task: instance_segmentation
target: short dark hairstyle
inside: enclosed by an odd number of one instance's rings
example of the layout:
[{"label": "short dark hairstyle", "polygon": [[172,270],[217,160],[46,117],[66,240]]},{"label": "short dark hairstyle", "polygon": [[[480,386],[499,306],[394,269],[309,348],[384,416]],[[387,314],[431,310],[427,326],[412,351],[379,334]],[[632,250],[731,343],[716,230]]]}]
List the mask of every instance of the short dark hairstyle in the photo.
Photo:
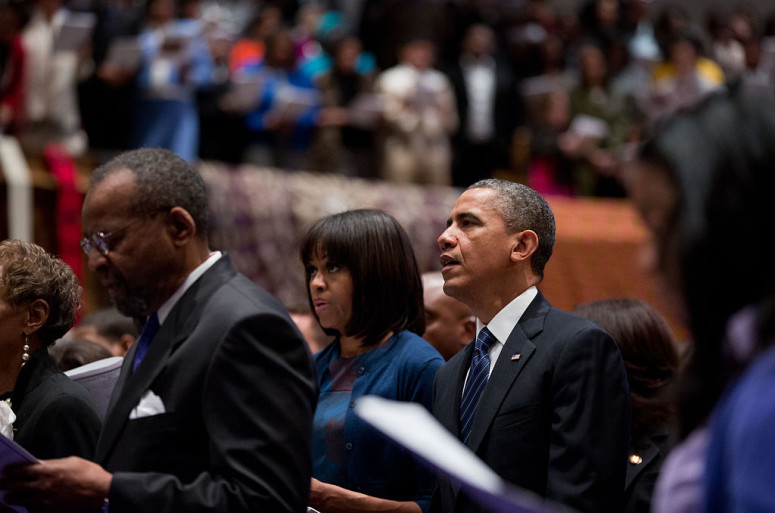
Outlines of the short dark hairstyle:
[{"label": "short dark hairstyle", "polygon": [[113,356],[108,349],[94,342],[84,339],[74,339],[72,340],[63,340],[57,343],[51,348],[50,353],[57,367],[63,372],[97,361],[108,358]]},{"label": "short dark hairstyle", "polygon": [[[420,335],[425,331],[425,314],[423,304],[423,288],[417,262],[408,236],[394,217],[380,210],[360,209],[333,215],[321,219],[309,229],[302,242],[300,255],[305,268],[308,297],[311,307],[312,303],[309,287],[311,276],[308,264],[314,256],[326,256],[329,262],[347,269],[352,277],[353,285],[352,316],[345,329],[345,335],[362,338],[366,346],[376,344],[389,332],[408,330]],[[328,329],[327,334],[337,334]]]},{"label": "short dark hairstyle", "polygon": [[50,310],[48,318],[40,330],[40,338],[44,347],[52,344],[63,335],[75,324],[76,314],[81,308],[82,289],[74,272],[66,263],[33,243],[16,240],[5,240],[0,243],[0,293],[9,304],[15,307],[27,306],[39,298],[47,302]]},{"label": "short dark hairstyle", "polygon": [[511,234],[526,230],[533,230],[538,235],[538,247],[531,259],[531,266],[534,273],[543,279],[545,267],[552,254],[555,241],[555,219],[551,208],[543,196],[528,186],[514,182],[492,178],[478,181],[467,188],[469,189],[482,188],[495,190],[499,193],[492,205],[504,221],[508,233]]},{"label": "short dark hairstyle", "polygon": [[623,298],[596,301],[580,305],[574,310],[575,314],[593,321],[610,334],[619,347],[624,363],[630,391],[632,410],[632,444],[647,443],[650,437],[669,424],[675,414],[669,393],[678,373],[679,361],[672,333],[665,319],[647,303],[639,299]]},{"label": "short dark hairstyle", "polygon": [[200,173],[189,163],[171,151],[157,148],[143,148],[123,153],[96,169],[91,176],[91,187],[95,186],[112,173],[125,169],[131,171],[135,178],[135,194],[132,202],[133,214],[139,217],[149,217],[156,213],[176,206],[184,208],[194,219],[199,236],[206,240],[208,227],[208,204],[206,187]]},{"label": "short dark hairstyle", "polygon": [[133,338],[137,338],[139,332],[135,323],[134,319],[123,314],[114,307],[107,307],[89,313],[80,320],[79,326],[94,326],[100,336],[104,337],[114,344],[119,342],[122,336],[129,333]]}]

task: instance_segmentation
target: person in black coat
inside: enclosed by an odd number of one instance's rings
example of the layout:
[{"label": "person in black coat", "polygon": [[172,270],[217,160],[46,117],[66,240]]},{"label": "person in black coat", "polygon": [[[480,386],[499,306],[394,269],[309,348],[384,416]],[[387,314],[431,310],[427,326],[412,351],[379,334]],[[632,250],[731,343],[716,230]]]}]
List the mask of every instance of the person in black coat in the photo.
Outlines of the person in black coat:
[{"label": "person in black coat", "polygon": [[646,303],[637,299],[625,298],[596,301],[578,306],[573,313],[595,322],[614,338],[622,354],[628,379],[632,410],[632,428],[625,489],[625,506],[622,511],[628,513],[648,513],[651,509],[651,496],[662,464],[673,443],[671,428],[675,410],[668,394],[676,379],[679,368],[679,359],[670,329],[662,316]]},{"label": "person in black coat", "polygon": [[507,61],[498,58],[495,33],[489,26],[481,24],[474,24],[468,28],[464,35],[460,57],[446,70],[455,92],[458,115],[460,122],[457,132],[453,136],[453,185],[465,187],[478,180],[491,177],[495,170],[510,168],[510,151],[513,133],[522,115],[522,107],[514,75]]},{"label": "person in black coat", "polygon": [[78,456],[93,459],[101,425],[101,419],[90,395],[82,386],[72,381],[57,369],[47,349],[75,323],[75,315],[80,305],[82,290],[72,269],[37,245],[17,240],[7,240],[0,243],[0,393],[10,401],[15,417],[12,430],[14,440],[37,458],[61,458],[67,456]]}]

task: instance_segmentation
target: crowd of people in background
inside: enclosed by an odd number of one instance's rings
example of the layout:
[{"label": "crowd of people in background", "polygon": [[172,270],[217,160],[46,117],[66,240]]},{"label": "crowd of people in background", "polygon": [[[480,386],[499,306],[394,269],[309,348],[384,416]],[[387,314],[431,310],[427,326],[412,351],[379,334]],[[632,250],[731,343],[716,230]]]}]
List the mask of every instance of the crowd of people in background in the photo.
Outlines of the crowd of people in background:
[{"label": "crowd of people in background", "polygon": [[546,194],[621,196],[620,165],[648,125],[733,80],[758,90],[775,87],[775,17],[740,4],[709,13],[707,20],[692,19],[679,3],[668,4],[656,12],[647,0],[588,0],[574,13],[558,11],[547,0],[454,2],[412,1],[147,0],[3,0],[0,27],[0,122],[3,132],[18,136],[26,152],[34,154],[52,140],[76,156],[90,150],[101,162],[117,151],[145,146],[166,147],[192,162],[197,158],[406,182],[463,186],[492,175],[519,180]]}]

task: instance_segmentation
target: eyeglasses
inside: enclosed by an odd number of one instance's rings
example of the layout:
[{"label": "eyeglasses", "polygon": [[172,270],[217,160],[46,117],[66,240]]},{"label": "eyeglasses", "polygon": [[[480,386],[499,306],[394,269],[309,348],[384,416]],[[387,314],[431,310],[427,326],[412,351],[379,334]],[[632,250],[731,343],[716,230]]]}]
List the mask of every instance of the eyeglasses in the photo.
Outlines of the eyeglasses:
[{"label": "eyeglasses", "polygon": [[111,250],[111,240],[121,233],[124,232],[139,221],[143,221],[143,219],[137,219],[122,228],[108,232],[100,231],[84,237],[80,240],[80,246],[82,250],[86,255],[88,257],[93,249],[96,249],[102,256],[107,256]]}]

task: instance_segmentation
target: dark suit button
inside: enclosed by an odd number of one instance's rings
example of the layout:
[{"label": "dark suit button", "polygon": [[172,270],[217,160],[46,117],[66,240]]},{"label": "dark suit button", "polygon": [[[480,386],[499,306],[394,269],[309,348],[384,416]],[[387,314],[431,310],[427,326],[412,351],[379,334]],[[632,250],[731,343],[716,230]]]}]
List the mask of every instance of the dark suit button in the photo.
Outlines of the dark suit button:
[{"label": "dark suit button", "polygon": [[348,450],[352,450],[353,446],[353,444],[349,442],[345,444],[345,448]]},{"label": "dark suit button", "polygon": [[359,367],[357,371],[357,375],[363,375],[365,372],[365,367]]},{"label": "dark suit button", "polygon": [[356,402],[355,400],[351,400],[349,404],[350,409],[351,408],[354,408],[356,406]]}]

